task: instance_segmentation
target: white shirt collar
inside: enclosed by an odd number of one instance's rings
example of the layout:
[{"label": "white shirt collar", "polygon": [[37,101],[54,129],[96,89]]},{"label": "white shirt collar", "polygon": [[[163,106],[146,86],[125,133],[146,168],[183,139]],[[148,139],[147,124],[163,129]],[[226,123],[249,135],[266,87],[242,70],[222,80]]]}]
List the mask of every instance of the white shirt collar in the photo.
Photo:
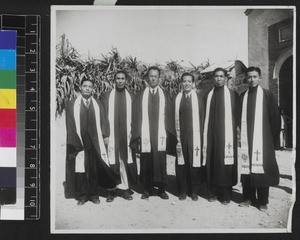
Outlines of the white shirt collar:
[{"label": "white shirt collar", "polygon": [[150,88],[150,89],[151,94],[154,89],[154,94],[156,94],[158,87],[157,85],[155,88],[148,87]]},{"label": "white shirt collar", "polygon": [[190,97],[191,95],[191,90],[189,93],[185,93],[185,97]]},{"label": "white shirt collar", "polygon": [[87,100],[89,103],[88,102],[89,106],[91,104],[92,96],[87,99],[85,99],[82,95],[81,97],[85,105],[87,106]]}]

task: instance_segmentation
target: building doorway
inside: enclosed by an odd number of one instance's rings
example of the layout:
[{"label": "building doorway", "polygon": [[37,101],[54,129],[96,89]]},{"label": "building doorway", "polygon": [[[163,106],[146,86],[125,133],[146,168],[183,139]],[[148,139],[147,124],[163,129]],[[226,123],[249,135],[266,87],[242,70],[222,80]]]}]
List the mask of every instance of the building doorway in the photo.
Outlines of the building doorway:
[{"label": "building doorway", "polygon": [[293,56],[289,56],[283,63],[280,69],[279,76],[279,104],[283,122],[284,132],[284,139],[285,145],[284,147],[288,148],[292,148],[293,146]]}]

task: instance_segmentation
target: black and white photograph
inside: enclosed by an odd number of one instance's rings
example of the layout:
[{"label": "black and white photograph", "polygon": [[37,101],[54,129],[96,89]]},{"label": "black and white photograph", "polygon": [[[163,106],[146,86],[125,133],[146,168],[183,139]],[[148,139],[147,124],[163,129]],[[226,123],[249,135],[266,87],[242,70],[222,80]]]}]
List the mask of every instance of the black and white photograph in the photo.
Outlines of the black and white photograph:
[{"label": "black and white photograph", "polygon": [[270,233],[290,233],[292,229],[292,213],[296,195],[295,167],[296,111],[296,62],[295,42],[296,16],[295,7],[285,6],[51,6],[51,134],[50,165],[51,173],[50,192],[51,233]]}]

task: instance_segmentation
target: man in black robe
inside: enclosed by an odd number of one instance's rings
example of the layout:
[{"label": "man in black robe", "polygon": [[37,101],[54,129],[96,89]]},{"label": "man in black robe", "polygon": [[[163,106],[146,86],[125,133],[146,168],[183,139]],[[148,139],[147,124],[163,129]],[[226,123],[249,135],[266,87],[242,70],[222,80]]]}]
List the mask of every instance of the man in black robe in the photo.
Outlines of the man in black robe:
[{"label": "man in black robe", "polygon": [[65,193],[66,198],[74,198],[78,201],[78,205],[82,205],[89,200],[98,205],[100,202],[97,190],[99,186],[108,187],[114,187],[118,182],[118,175],[110,169],[108,162],[106,150],[103,138],[109,137],[109,127],[105,111],[101,103],[96,101],[92,96],[94,86],[93,81],[85,77],[81,81],[81,94],[75,99],[69,101],[66,110],[67,145],[66,156],[66,170]]},{"label": "man in black robe", "polygon": [[238,94],[227,88],[225,84],[227,79],[227,73],[225,69],[220,68],[216,68],[213,73],[214,83],[214,87],[207,96],[206,102],[206,113],[203,145],[203,161],[206,162],[206,174],[208,190],[209,194],[208,201],[215,201],[218,199],[225,205],[230,203],[232,188],[237,182],[237,145],[236,124],[238,104]]},{"label": "man in black robe", "polygon": [[[131,133],[132,111],[132,97],[125,87],[126,83],[127,73],[124,71],[119,71],[114,75],[115,85],[115,89],[102,95],[101,99],[107,113],[110,126],[110,136],[108,140],[108,147],[110,167],[120,174],[120,178],[121,184],[117,185],[117,189],[121,191],[120,195],[127,200],[133,200],[129,190],[130,184],[134,184],[137,179],[137,171],[135,157],[136,156],[131,154],[131,150],[129,146]],[[112,202],[117,194],[116,189],[112,189],[109,194],[106,201],[108,202]]]},{"label": "man in black robe", "polygon": [[[280,115],[276,100],[272,92],[266,89],[262,89],[259,85],[261,78],[261,70],[256,67],[249,67],[247,70],[247,79],[250,89],[241,95],[241,144],[243,144],[243,131],[244,129],[246,143],[248,150],[245,154],[239,154],[241,162],[249,162],[246,165],[242,163],[242,172],[241,178],[243,189],[243,201],[239,206],[246,207],[251,204],[255,205],[257,202],[259,210],[266,211],[268,202],[269,192],[269,186],[279,185],[279,171],[275,156],[275,150],[280,148],[278,141],[280,130]],[[261,156],[261,164],[256,163]],[[257,166],[261,167],[260,171],[256,171]],[[243,169],[249,170],[244,174]],[[258,108],[261,108],[261,113],[259,112]],[[254,136],[258,134],[258,138]],[[259,142],[258,146],[254,146],[258,143]]]},{"label": "man in black robe", "polygon": [[202,95],[198,93],[193,89],[194,81],[194,76],[189,73],[184,73],[181,77],[181,81],[183,92],[179,93],[176,99],[175,108],[175,126],[177,133],[177,137],[178,141],[177,146],[176,169],[176,176],[179,189],[179,200],[185,200],[188,194],[194,202],[198,200],[197,190],[198,191],[201,181],[201,147],[202,147],[201,143],[203,131],[203,127],[205,108],[204,99]]},{"label": "man in black robe", "polygon": [[156,67],[150,67],[147,74],[149,82],[149,86],[137,94],[135,98],[132,139],[132,147],[136,149],[137,148],[140,153],[140,179],[144,189],[141,199],[148,199],[150,195],[154,193],[154,186],[158,187],[158,195],[163,199],[168,199],[169,197],[165,191],[167,183],[166,158],[166,144],[168,132],[172,127],[174,117],[173,113],[170,113],[172,109],[172,101],[169,94],[161,89],[159,86],[160,80],[160,69]]}]

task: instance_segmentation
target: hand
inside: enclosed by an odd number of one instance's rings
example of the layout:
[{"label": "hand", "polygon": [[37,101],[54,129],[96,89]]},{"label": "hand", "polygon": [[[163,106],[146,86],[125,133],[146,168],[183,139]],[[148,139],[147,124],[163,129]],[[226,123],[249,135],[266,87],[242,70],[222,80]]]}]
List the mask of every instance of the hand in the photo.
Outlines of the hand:
[{"label": "hand", "polygon": [[109,143],[109,137],[103,139],[105,145],[108,145]]}]

